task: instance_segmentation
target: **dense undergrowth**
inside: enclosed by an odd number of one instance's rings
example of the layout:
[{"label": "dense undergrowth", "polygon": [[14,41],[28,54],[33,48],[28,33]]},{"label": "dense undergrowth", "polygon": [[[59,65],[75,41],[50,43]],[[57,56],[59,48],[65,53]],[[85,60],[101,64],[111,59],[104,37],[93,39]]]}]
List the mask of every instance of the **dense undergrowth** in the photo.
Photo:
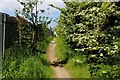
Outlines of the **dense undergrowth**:
[{"label": "dense undergrowth", "polygon": [[[28,49],[26,48],[22,49],[18,49],[20,48],[13,46],[15,47],[12,47],[6,50],[2,61],[2,78],[4,79],[9,78],[7,79],[16,78],[21,79],[21,78],[25,79],[23,78],[29,78],[33,79],[32,78],[45,80],[54,75],[52,74],[53,72],[51,68],[50,67],[49,62],[46,57],[42,52],[36,52],[36,54],[34,56],[30,53],[33,53]],[[45,43],[41,42],[46,45],[43,47],[46,49],[48,45],[51,40],[52,39],[54,38],[50,37],[43,42]],[[40,51],[42,49],[40,48],[42,45],[39,48]],[[45,52],[44,49],[43,51]]]},{"label": "dense undergrowth", "polygon": [[[53,30],[48,28],[48,24],[50,24],[52,20],[53,19],[49,19],[49,17],[45,16],[39,15],[39,12],[44,13],[45,10],[37,10],[37,6],[39,2],[38,0],[16,0],[21,4],[22,8],[22,9],[17,10],[16,8],[15,12],[16,16],[15,20],[13,19],[10,20],[10,22],[15,21],[16,19],[16,23],[11,25],[16,25],[15,34],[11,35],[13,36],[12,40],[13,40],[12,44],[10,46],[12,47],[6,49],[4,54],[2,56],[2,78],[4,79],[8,78],[9,79],[15,78],[19,79],[24,78],[28,78],[34,80],[34,78],[40,80],[38,79],[42,79],[43,80],[48,78],[53,75],[51,74],[53,73],[49,63],[45,55],[49,42],[53,39],[52,34],[53,36]],[[42,4],[41,1],[40,4]],[[6,45],[5,47],[7,47]]]}]

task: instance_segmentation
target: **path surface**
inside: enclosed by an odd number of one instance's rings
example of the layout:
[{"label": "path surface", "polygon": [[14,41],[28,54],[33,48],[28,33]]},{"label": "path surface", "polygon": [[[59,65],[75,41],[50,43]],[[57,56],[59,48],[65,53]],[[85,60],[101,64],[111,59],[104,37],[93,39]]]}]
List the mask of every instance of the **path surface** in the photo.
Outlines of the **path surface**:
[{"label": "path surface", "polygon": [[[57,67],[52,66],[52,67],[55,71],[55,75],[56,74],[54,78],[70,78],[70,76],[66,69],[63,67],[55,66]],[[51,61],[57,61],[57,58],[55,54],[55,51],[54,51],[56,43],[54,39],[53,42],[52,40],[48,48],[47,53],[48,59]]]}]

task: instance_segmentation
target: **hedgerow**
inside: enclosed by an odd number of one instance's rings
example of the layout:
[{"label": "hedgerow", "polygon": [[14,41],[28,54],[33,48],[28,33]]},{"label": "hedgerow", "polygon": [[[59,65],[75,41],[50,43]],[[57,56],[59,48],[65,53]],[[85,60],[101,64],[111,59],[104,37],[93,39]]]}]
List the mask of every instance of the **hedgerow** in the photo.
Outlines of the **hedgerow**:
[{"label": "hedgerow", "polygon": [[87,62],[89,65],[89,71],[91,75],[91,77],[96,78],[96,77],[103,78],[108,78],[110,79],[115,78],[119,78],[120,76],[119,71],[120,73],[120,67],[118,66],[120,63],[119,64],[120,58],[120,51],[117,44],[113,41],[117,38],[113,35],[114,25],[119,25],[120,18],[120,14],[119,6],[115,5],[118,3],[106,2],[66,2],[64,1],[65,5],[66,4],[65,8],[60,8],[53,6],[54,7],[60,10],[61,12],[58,23],[58,27],[57,30],[58,36],[64,37],[65,41],[66,39],[67,44],[69,44],[71,49],[75,51],[76,53],[81,54],[87,55]]}]

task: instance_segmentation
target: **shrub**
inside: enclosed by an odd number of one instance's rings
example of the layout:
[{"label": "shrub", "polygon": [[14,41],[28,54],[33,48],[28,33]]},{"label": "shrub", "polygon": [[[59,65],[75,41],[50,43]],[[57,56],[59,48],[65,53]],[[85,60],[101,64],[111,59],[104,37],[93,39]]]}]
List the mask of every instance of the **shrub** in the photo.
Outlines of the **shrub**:
[{"label": "shrub", "polygon": [[[102,66],[101,68],[97,68],[97,64],[98,65],[107,65],[107,69],[108,67],[111,69],[112,69],[114,65],[119,65],[120,58],[118,45],[117,44],[112,41],[114,41],[116,37],[114,36],[113,35],[112,31],[112,27],[119,24],[120,17],[118,7],[115,3],[107,2],[109,3],[104,2],[102,3],[84,2],[86,3],[74,2],[68,2],[64,1],[66,5],[65,8],[60,8],[56,7],[61,11],[60,17],[58,23],[58,27],[60,28],[56,28],[58,32],[57,32],[60,37],[64,37],[65,40],[71,49],[77,54],[83,54],[87,56],[87,62],[90,66],[91,67],[90,70],[89,70],[92,77],[96,77],[94,75],[94,73],[98,74],[97,73],[98,70],[102,70]],[[114,69],[116,70],[112,72],[112,70],[107,72],[116,74],[120,76],[117,72],[117,69]],[[102,77],[105,75],[100,75],[97,77]],[[111,78],[116,78],[116,76],[112,76]],[[96,67],[92,68],[92,66],[96,66]],[[106,75],[109,76],[108,78],[112,75]]]}]

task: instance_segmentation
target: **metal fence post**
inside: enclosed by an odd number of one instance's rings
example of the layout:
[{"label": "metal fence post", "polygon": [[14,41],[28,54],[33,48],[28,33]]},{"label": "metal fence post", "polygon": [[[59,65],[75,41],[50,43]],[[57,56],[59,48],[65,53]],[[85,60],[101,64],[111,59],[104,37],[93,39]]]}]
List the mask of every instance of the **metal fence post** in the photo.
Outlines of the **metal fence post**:
[{"label": "metal fence post", "polygon": [[[3,38],[2,40],[2,33],[3,35],[2,31],[3,33],[2,26],[2,13],[0,13],[0,55],[2,54],[2,49],[3,51],[2,47],[3,47],[2,45],[3,41],[2,43]],[[0,56],[0,57],[1,57],[2,56]]]},{"label": "metal fence post", "polygon": [[2,79],[2,30],[3,32],[2,27],[2,13],[0,13],[0,79]]},{"label": "metal fence post", "polygon": [[4,58],[5,46],[5,35],[6,23],[6,18],[7,18],[6,14],[3,14],[3,56]]}]

